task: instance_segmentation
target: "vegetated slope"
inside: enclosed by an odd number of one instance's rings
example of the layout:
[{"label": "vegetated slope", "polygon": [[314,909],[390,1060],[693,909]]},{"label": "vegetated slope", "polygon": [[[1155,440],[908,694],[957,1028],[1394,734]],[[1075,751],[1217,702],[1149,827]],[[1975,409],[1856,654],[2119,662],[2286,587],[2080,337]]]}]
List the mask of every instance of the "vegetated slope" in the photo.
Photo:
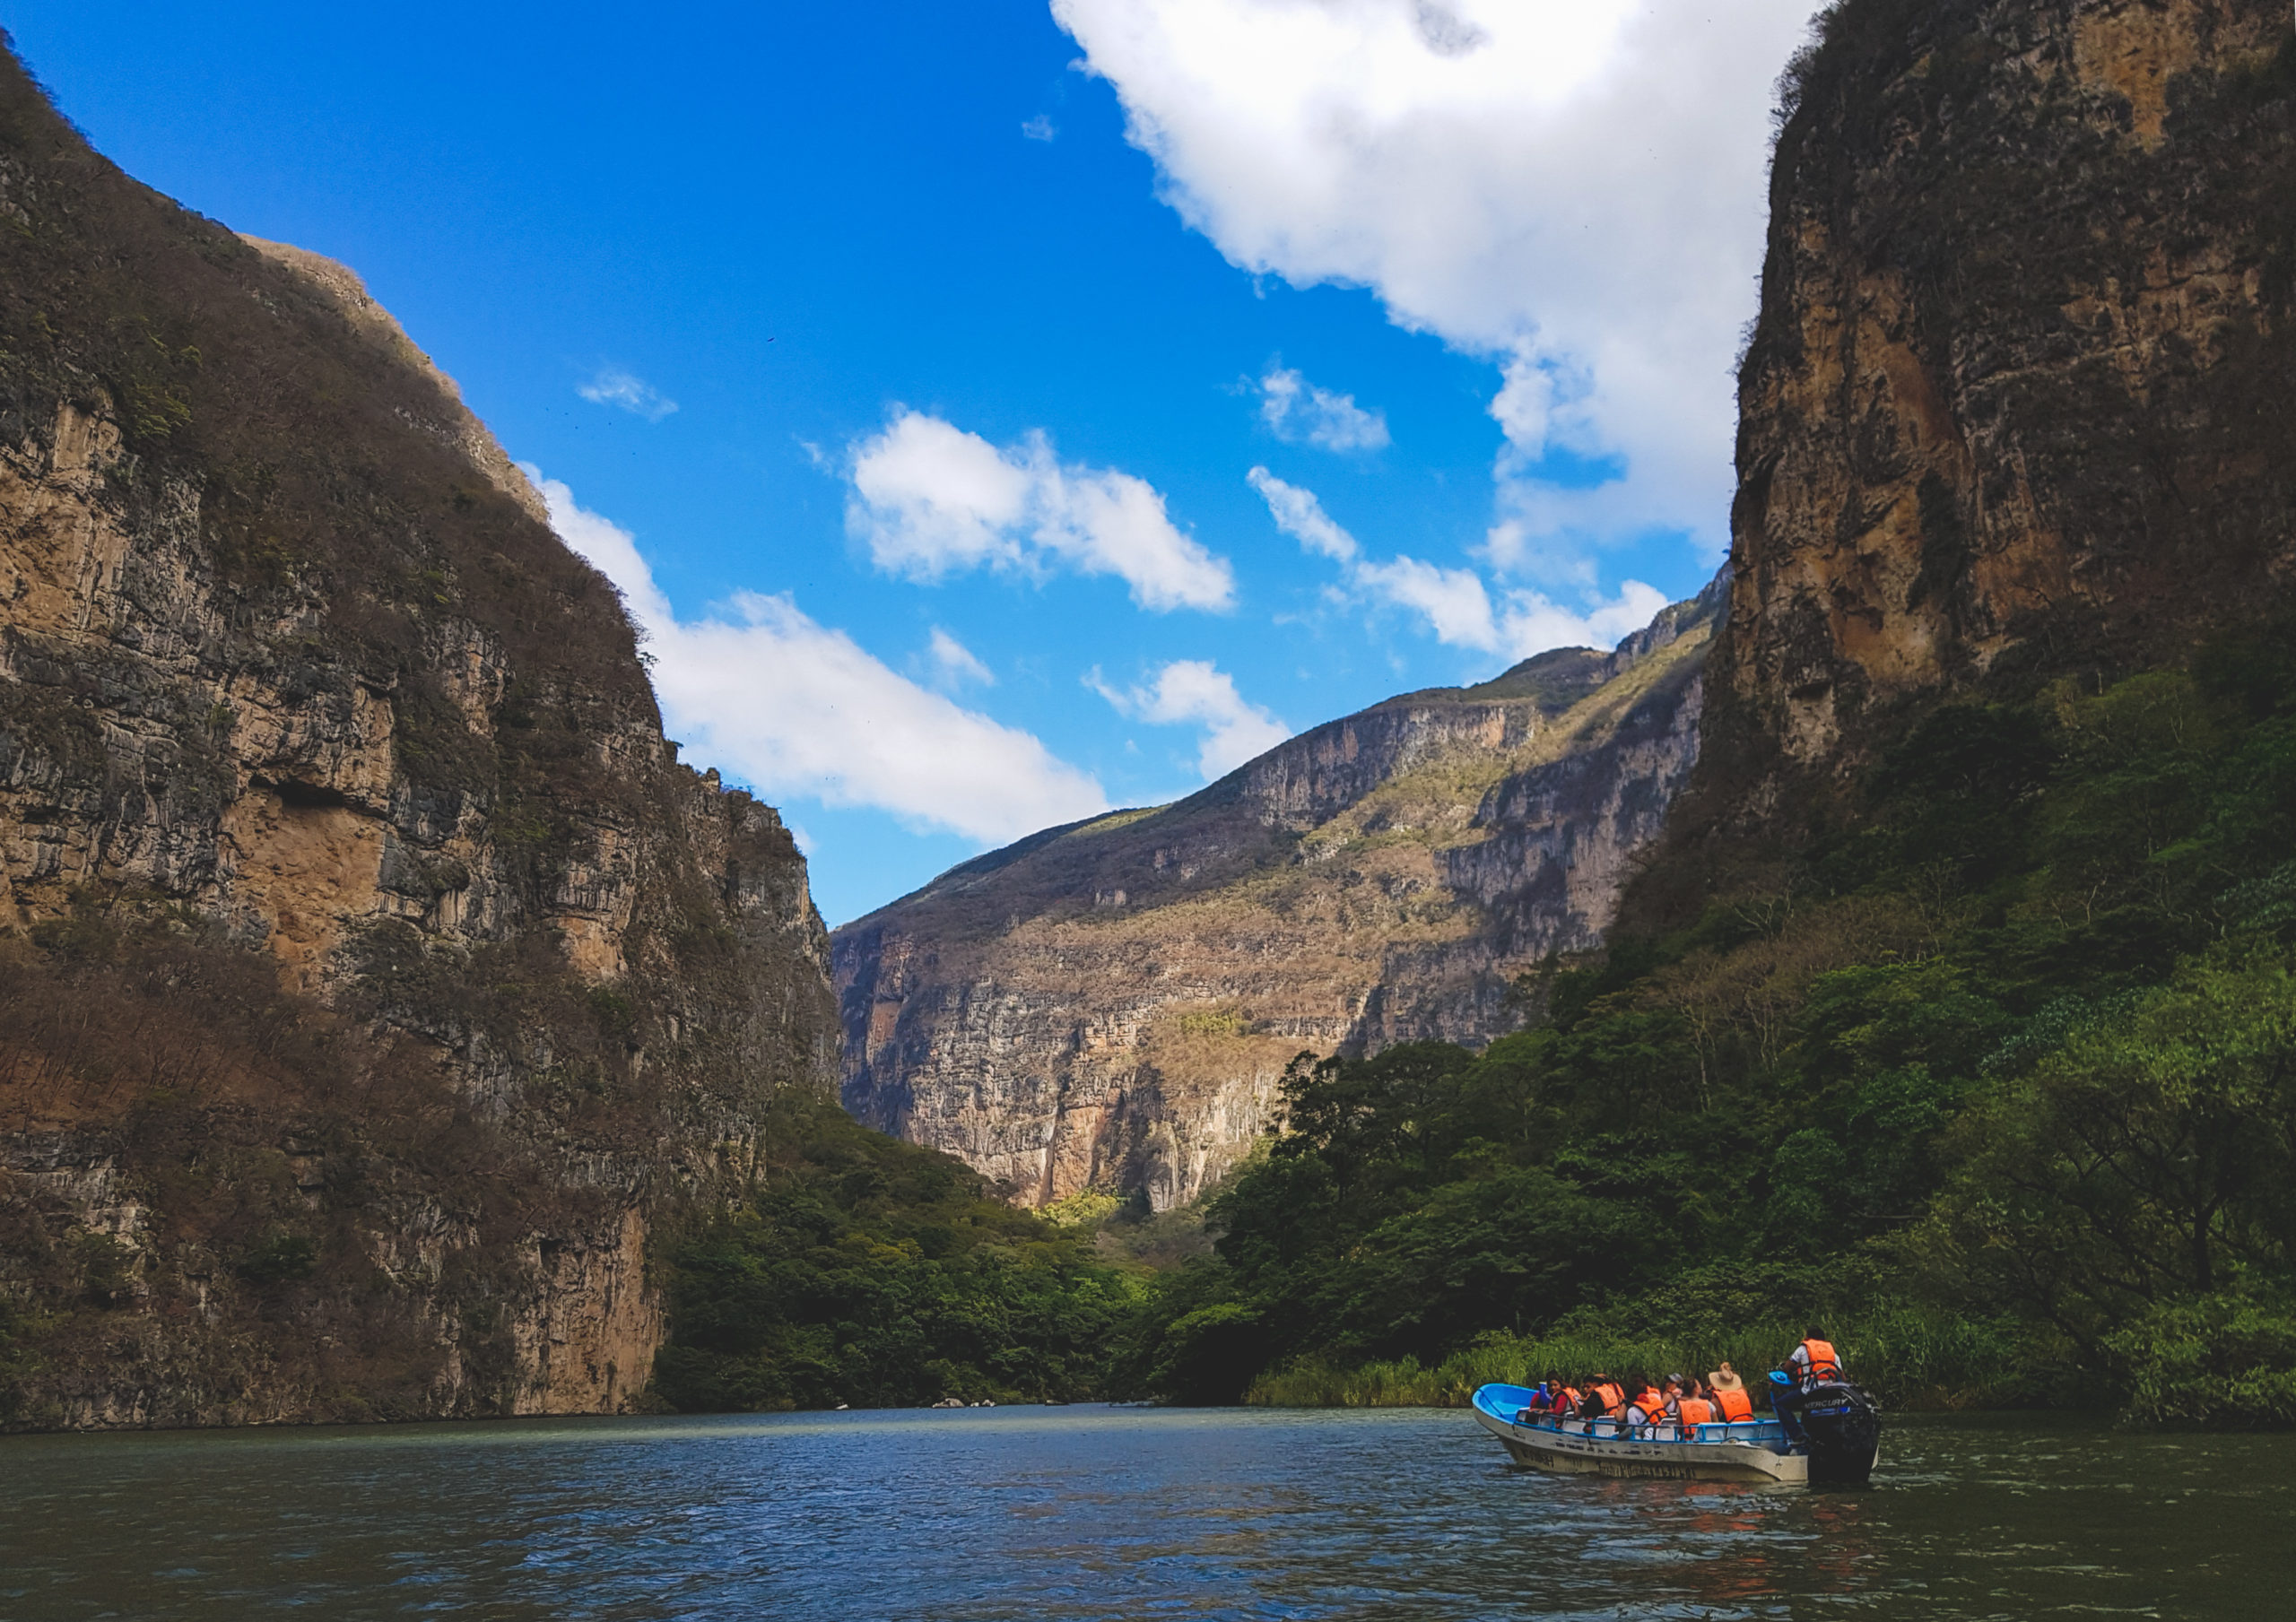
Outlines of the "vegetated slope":
[{"label": "vegetated slope", "polygon": [[778,1096],[831,1085],[838,1036],[804,863],[773,811],[676,764],[613,588],[549,533],[534,494],[442,378],[340,265],[243,239],[136,185],[87,148],[10,56],[0,81],[0,1424],[150,1425],[615,1409],[643,1389],[664,1327],[648,1238],[726,1175]]},{"label": "vegetated slope", "polygon": [[1439,1395],[1532,1365],[1646,1373],[1789,1342],[1820,1312],[1857,1374],[1899,1400],[2113,1401],[2141,1419],[2296,1423],[2296,618],[2291,612],[2296,443],[2296,37],[2280,4],[1845,1],[1787,79],[1761,315],[1744,364],[1730,611],[1711,657],[1700,765],[1603,958],[1558,976],[1542,1027],[1474,1053],[1431,1045],[1295,1071],[1284,1089],[1290,1132],[1215,1204],[1216,1259],[1168,1278],[1135,1325],[1130,1366],[1150,1388],[1203,1398]]},{"label": "vegetated slope", "polygon": [[831,943],[847,1037],[844,1101],[862,1121],[957,1154],[1035,1204],[1091,1190],[1144,1194],[1158,1210],[1191,1200],[1251,1148],[1267,1124],[1282,1069],[1301,1048],[1364,1050],[1422,1037],[1478,1040],[1521,1022],[1514,982],[1548,956],[1597,941],[1635,853],[1653,837],[1693,757],[1701,668],[1719,585],[1605,655],[1582,649],[1544,654],[1479,687],[1411,693],[1290,740],[1184,802],[1048,831],[954,869],[922,890],[839,930]]},{"label": "vegetated slope", "polygon": [[793,1092],[776,1101],[744,1167],[742,1195],[688,1226],[668,1256],[673,1338],[657,1360],[656,1392],[674,1407],[700,1411],[897,1406],[944,1401],[1073,1401],[1106,1395],[1109,1346],[1140,1290],[1139,1269],[1109,1266],[1087,1226],[1062,1224],[996,1199],[985,1178],[953,1158],[863,1128],[826,1097]]}]

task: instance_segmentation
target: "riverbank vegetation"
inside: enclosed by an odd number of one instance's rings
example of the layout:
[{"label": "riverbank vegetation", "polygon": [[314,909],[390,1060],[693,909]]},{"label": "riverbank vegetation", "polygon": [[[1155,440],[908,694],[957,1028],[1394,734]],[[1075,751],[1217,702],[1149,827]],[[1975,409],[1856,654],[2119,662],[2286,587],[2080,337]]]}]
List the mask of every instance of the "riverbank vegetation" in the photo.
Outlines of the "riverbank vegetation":
[{"label": "riverbank vegetation", "polygon": [[1215,1255],[1161,1274],[1144,1288],[1115,1357],[1118,1383],[1178,1401],[1451,1401],[1483,1379],[1609,1366],[1622,1373],[1770,1367],[1813,1315],[1825,1318],[1857,1375],[1898,1402],[2109,1404],[2144,1422],[2296,1423],[2296,636],[2284,628],[2222,642],[2192,667],[1935,709],[1877,763],[1852,808],[1796,854],[1671,933],[1618,939],[1600,963],[1554,965],[1525,987],[1544,1018],[1479,1054],[1437,1044],[1294,1065],[1283,1082],[1288,1130],[1214,1201]]}]

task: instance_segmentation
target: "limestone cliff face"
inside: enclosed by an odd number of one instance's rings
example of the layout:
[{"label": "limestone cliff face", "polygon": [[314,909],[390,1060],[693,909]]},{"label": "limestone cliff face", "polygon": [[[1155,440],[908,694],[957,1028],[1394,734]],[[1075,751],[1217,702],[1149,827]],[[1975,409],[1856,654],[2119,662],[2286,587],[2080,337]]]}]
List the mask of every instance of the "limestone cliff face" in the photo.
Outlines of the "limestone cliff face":
[{"label": "limestone cliff face", "polygon": [[1185,802],[1046,832],[952,870],[927,888],[836,932],[833,960],[847,1037],[844,1099],[864,1122],[959,1155],[1036,1204],[1088,1189],[1144,1191],[1159,1210],[1186,1201],[1220,1176],[1267,1126],[1277,1080],[1293,1054],[1423,1038],[1481,1040],[1521,1020],[1509,999],[1514,979],[1552,951],[1592,946],[1610,919],[1633,854],[1653,837],[1696,755],[1700,675],[1718,586],[1606,656],[1580,649],[1539,656],[1482,688],[1412,693],[1292,739]]},{"label": "limestone cliff face", "polygon": [[650,1234],[697,1194],[780,1089],[831,1085],[839,1034],[803,861],[773,811],[677,764],[613,588],[550,534],[534,493],[442,377],[344,267],[283,246],[243,241],[138,186],[87,150],[9,60],[0,83],[0,1425],[100,1426],[615,1409],[644,1387],[663,1323],[646,1262]]},{"label": "limestone cliff face", "polygon": [[1756,811],[1805,773],[1827,777],[1851,767],[1902,701],[1981,681],[2022,680],[2179,653],[2197,630],[2242,613],[2287,585],[2296,548],[2296,127],[2291,115],[2296,56],[2285,0],[1844,0],[1788,77],[1761,313],[1743,372],[1731,605],[1714,657],[1709,756],[1739,776]]}]

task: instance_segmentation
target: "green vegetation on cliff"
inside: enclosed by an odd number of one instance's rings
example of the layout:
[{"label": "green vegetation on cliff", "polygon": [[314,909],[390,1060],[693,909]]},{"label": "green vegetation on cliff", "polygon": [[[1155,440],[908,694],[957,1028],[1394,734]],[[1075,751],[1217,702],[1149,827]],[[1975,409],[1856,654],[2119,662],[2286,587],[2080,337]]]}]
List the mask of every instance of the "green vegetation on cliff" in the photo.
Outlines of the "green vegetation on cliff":
[{"label": "green vegetation on cliff", "polygon": [[1130,1327],[1123,1375],[1176,1400],[1454,1400],[1475,1380],[1542,1366],[1774,1360],[1811,1312],[1827,1315],[1856,1372],[1901,1401],[2109,1401],[2146,1421],[2296,1422],[2296,639],[2286,628],[2221,641],[2190,669],[2054,685],[2013,702],[1948,704],[1918,719],[1802,851],[1680,929],[1615,941],[1605,960],[1545,976],[1543,1022],[1477,1054],[1439,1044],[1294,1066],[1287,1079],[1288,1131],[1219,1196],[1217,1256],[1160,1278]]},{"label": "green vegetation on cliff", "polygon": [[1097,1262],[1088,1235],[991,1198],[985,1179],[951,1157],[871,1132],[823,1099],[789,1097],[778,1105],[750,1152],[744,1196],[698,1224],[671,1248],[673,1340],[657,1357],[656,1392],[673,1407],[692,1410],[905,1406],[937,1401],[1069,1401],[1101,1393],[1107,1348],[1133,1297],[1127,1276]]}]

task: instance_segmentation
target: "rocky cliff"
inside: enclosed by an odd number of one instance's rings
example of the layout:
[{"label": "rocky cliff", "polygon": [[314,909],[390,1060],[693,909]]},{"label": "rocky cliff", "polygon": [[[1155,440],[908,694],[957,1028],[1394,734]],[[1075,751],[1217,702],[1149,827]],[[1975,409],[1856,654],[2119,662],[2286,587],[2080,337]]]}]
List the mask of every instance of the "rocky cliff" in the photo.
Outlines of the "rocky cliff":
[{"label": "rocky cliff", "polygon": [[2284,0],[1842,0],[1787,77],[1761,311],[1743,370],[1731,603],[1712,665],[1708,747],[1716,807],[1755,820],[1856,767],[1911,704],[1937,694],[2179,657],[2200,630],[2245,614],[2286,588],[2296,554],[2296,142],[2287,108],[2296,54]]},{"label": "rocky cliff", "polygon": [[343,267],[283,246],[246,241],[139,186],[85,147],[11,58],[0,64],[0,1424],[87,1427],[615,1409],[643,1388],[663,1324],[647,1248],[747,1138],[778,1090],[830,1084],[839,1034],[803,861],[773,811],[676,763],[615,592],[549,532],[537,499],[455,392]]},{"label": "rocky cliff", "polygon": [[1608,655],[1577,649],[1540,655],[1481,687],[1409,694],[1293,738],[1184,802],[1048,831],[954,869],[922,890],[839,930],[831,944],[847,1041],[844,1100],[864,1122],[959,1155],[1034,1204],[1087,1190],[1144,1192],[1159,1210],[1190,1200],[1245,1152],[1266,1125],[1282,1069],[1301,1049],[1374,1048],[1421,1037],[1477,1041],[1521,1021],[1513,984],[1551,952],[1586,948],[1601,938],[1635,854],[1653,837],[1695,757],[1702,665],[1719,585]]}]

